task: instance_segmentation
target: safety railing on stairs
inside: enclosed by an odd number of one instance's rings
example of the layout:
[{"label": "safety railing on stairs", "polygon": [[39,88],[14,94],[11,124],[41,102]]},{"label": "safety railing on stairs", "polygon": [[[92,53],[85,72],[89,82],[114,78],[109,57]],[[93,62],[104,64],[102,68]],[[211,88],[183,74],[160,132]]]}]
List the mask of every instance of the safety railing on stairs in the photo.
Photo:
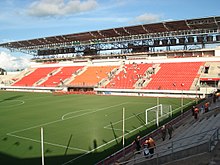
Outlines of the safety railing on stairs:
[{"label": "safety railing on stairs", "polygon": [[212,151],[220,139],[220,127],[190,136],[182,138],[160,145],[156,146],[154,155],[144,155],[144,149],[139,152],[134,153],[133,157],[129,160],[118,163],[120,165],[135,165],[133,164],[139,165],[146,164],[157,165],[165,163],[183,158],[201,153],[210,152]]}]

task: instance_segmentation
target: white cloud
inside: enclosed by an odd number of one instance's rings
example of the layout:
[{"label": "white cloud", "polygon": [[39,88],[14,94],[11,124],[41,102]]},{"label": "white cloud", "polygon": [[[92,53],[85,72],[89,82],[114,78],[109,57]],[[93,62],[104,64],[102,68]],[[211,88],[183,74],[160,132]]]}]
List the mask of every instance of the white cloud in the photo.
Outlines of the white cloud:
[{"label": "white cloud", "polygon": [[79,13],[89,11],[95,9],[98,5],[97,1],[95,0],[38,0],[34,2],[28,7],[27,12],[30,15],[39,17],[56,16],[61,16]]},{"label": "white cloud", "polygon": [[0,68],[2,68],[6,70],[11,70],[24,69],[28,67],[29,65],[30,67],[30,60],[29,58],[24,56],[20,57],[17,57],[10,54],[2,51],[1,53],[0,51]]},{"label": "white cloud", "polygon": [[134,20],[135,23],[143,23],[141,24],[148,23],[152,23],[159,22],[161,18],[161,16],[159,15],[148,13],[144,13],[144,14],[137,16]]}]

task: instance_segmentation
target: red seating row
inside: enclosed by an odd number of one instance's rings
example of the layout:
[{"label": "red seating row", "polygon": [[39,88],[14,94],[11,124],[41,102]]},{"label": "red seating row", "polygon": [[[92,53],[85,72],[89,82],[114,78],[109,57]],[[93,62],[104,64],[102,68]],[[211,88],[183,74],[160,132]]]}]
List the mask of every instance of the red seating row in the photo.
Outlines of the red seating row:
[{"label": "red seating row", "polygon": [[87,68],[87,70],[81,74],[76,77],[71,83],[70,81],[70,85],[77,86],[94,86],[104,78],[107,78],[109,73],[115,68],[117,67],[115,66],[91,66]]},{"label": "red seating row", "polygon": [[32,86],[38,81],[42,78],[47,76],[50,73],[55,70],[59,68],[60,67],[45,67],[43,68],[38,68],[36,69],[31,73],[26,76],[23,77],[19,80],[12,85],[14,86]]},{"label": "red seating row", "polygon": [[62,84],[65,79],[69,78],[78,70],[83,68],[83,66],[70,66],[66,67],[62,67],[62,69],[57,73],[53,75],[49,76],[47,80],[38,86],[45,86],[54,87],[60,85],[58,84]]},{"label": "red seating row", "polygon": [[[75,86],[94,86],[98,83],[105,78],[111,78],[110,82],[104,87],[109,88],[119,88],[130,89],[135,88],[135,83],[140,79],[146,76],[146,72],[153,64],[128,64],[124,65],[120,72],[116,75],[110,72],[114,69],[119,67],[117,66],[91,66],[87,68],[84,72],[76,76],[74,80],[68,84],[70,85]],[[147,85],[141,89],[150,89],[173,90],[189,90],[192,85],[195,78],[199,76],[198,70],[199,72],[200,67],[204,65],[204,62],[181,62],[177,63],[164,63],[158,64],[157,72],[150,77],[151,79]],[[64,67],[52,67],[36,68],[33,72],[14,83],[13,86],[32,86],[37,84],[35,83],[42,79],[42,83],[37,86],[45,86],[52,87],[60,85],[65,79],[69,78],[78,70],[83,68],[83,66],[66,66]]]},{"label": "red seating row", "polygon": [[147,69],[151,66],[153,66],[150,64],[125,64],[121,72],[112,79],[109,84],[106,85],[106,88],[123,88],[130,89],[134,88],[135,83],[139,80],[139,78],[143,77]]},{"label": "red seating row", "polygon": [[160,68],[158,72],[154,75],[151,76],[152,79],[144,89],[152,89],[171,90],[189,90],[194,80],[199,74],[198,72],[201,66],[205,64],[202,62],[183,62],[181,63],[164,63],[160,64]]}]

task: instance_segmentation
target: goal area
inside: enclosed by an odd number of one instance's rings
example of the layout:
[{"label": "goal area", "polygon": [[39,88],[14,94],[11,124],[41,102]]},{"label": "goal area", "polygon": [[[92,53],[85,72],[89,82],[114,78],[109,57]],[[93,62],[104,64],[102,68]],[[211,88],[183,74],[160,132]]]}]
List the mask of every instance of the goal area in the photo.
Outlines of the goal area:
[{"label": "goal area", "polygon": [[157,105],[153,107],[149,108],[145,110],[146,124],[146,125],[150,124],[154,124],[155,123],[158,127],[159,125],[159,123],[164,120],[172,116],[172,106],[170,105],[158,104],[160,105]]}]

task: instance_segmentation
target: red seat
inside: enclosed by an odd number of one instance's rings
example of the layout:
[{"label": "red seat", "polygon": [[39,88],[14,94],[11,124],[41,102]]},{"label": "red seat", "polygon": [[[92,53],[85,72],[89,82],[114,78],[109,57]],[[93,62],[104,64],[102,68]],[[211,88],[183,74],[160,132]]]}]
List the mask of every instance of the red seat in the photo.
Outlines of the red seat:
[{"label": "red seat", "polygon": [[45,77],[50,73],[55,70],[59,68],[60,67],[45,67],[43,68],[38,68],[36,69],[31,73],[26,76],[25,76],[13,84],[13,86],[33,86],[36,82]]},{"label": "red seat", "polygon": [[158,72],[150,78],[152,78],[152,79],[144,89],[154,89],[173,90],[189,90],[194,80],[199,74],[198,72],[201,66],[205,64],[202,62],[184,62],[182,63],[164,63],[160,64],[160,68]]},{"label": "red seat", "polygon": [[106,88],[123,88],[130,89],[134,88],[135,83],[137,82],[140,77],[144,75],[146,71],[152,64],[126,64],[121,72],[112,79],[109,84],[106,85]]}]

